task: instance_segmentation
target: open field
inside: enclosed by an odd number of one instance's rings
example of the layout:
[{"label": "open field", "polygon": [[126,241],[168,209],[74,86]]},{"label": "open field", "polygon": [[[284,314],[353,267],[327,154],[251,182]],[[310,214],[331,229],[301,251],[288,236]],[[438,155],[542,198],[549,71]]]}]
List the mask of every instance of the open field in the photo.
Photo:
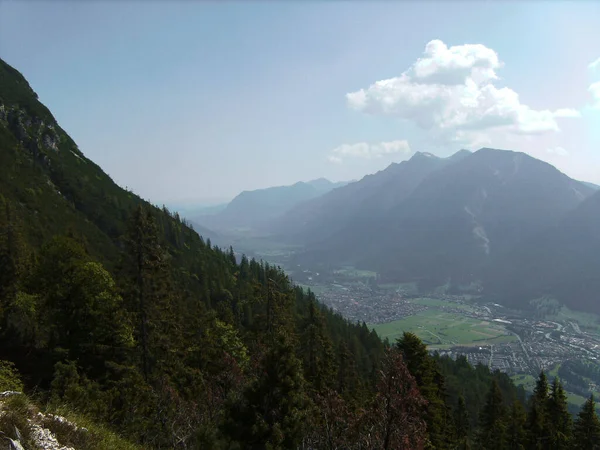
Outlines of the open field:
[{"label": "open field", "polygon": [[[402,332],[409,331],[415,333],[429,346],[434,347],[461,345],[474,345],[497,344],[517,339],[507,332],[503,326],[490,322],[463,316],[459,314],[445,312],[431,304],[429,309],[403,319],[383,324],[377,324],[372,326],[382,338],[387,338],[392,341],[401,336]],[[427,303],[438,302],[446,304],[446,302],[427,299]],[[451,306],[463,306],[457,304]]]},{"label": "open field", "polygon": [[532,392],[536,384],[536,380],[534,376],[529,374],[519,374],[511,377],[513,381],[516,385],[522,385],[527,392]]},{"label": "open field", "polygon": [[334,271],[335,274],[343,275],[343,276],[355,278],[359,279],[364,278],[375,278],[377,275],[377,273],[372,271],[355,269],[354,267],[350,266],[345,266],[341,268]]},{"label": "open field", "polygon": [[389,283],[379,284],[379,289],[390,290],[396,292],[400,292],[411,295],[419,293],[418,292],[417,282],[410,282],[408,283]]}]

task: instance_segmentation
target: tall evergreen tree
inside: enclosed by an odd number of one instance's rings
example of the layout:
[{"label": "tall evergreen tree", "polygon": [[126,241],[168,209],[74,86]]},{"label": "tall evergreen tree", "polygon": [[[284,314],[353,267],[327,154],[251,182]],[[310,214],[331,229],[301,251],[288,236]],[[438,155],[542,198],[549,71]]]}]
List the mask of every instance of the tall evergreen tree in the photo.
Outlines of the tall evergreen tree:
[{"label": "tall evergreen tree", "polygon": [[453,432],[450,412],[446,402],[445,381],[435,360],[429,355],[426,345],[413,333],[405,332],[397,342],[396,346],[401,353],[408,369],[415,379],[420,391],[427,402],[427,406],[424,417],[426,422],[432,448],[446,448],[450,445]]},{"label": "tall evergreen tree", "polygon": [[322,316],[316,303],[316,301],[312,295],[309,299],[308,313],[302,324],[300,340],[306,380],[310,382],[317,391],[320,391],[326,387],[332,387],[334,381],[336,366],[331,341],[326,332]]},{"label": "tall evergreen tree", "polygon": [[454,422],[455,426],[456,438],[458,449],[463,450],[468,450],[471,448],[470,437],[470,419],[466,404],[463,395],[460,395],[458,399],[457,408],[456,407]]},{"label": "tall evergreen tree", "polygon": [[479,445],[482,450],[504,450],[506,445],[506,412],[498,382],[494,378],[486,398],[486,402],[481,413],[478,440]]},{"label": "tall evergreen tree", "polygon": [[426,426],[422,413],[426,405],[426,401],[419,392],[416,382],[404,363],[401,353],[396,349],[390,349],[384,360],[384,366],[381,373],[373,409],[369,414],[369,419],[373,424],[372,431],[369,435],[368,447],[386,450],[404,450],[421,449],[425,447]]},{"label": "tall evergreen tree", "polygon": [[552,385],[547,407],[549,424],[548,428],[550,433],[550,447],[555,450],[564,450],[571,447],[572,427],[572,420],[571,415],[568,410],[568,403],[565,391],[559,380],[555,378]]},{"label": "tall evergreen tree", "polygon": [[526,412],[521,402],[516,400],[512,404],[508,418],[507,429],[507,448],[510,450],[524,450],[526,438],[525,427],[527,418],[526,417]]},{"label": "tall evergreen tree", "polygon": [[549,388],[545,373],[542,371],[539,376],[532,396],[530,399],[530,407],[527,419],[527,449],[538,450],[548,448],[550,440],[550,434],[548,415],[548,392]]},{"label": "tall evergreen tree", "polygon": [[0,317],[2,320],[0,326],[3,330],[5,327],[4,319],[7,311],[16,300],[20,284],[25,274],[26,264],[25,245],[22,234],[20,222],[13,207],[10,202],[0,195]]},{"label": "tall evergreen tree", "polygon": [[170,284],[170,271],[167,252],[161,245],[157,226],[151,211],[139,206],[134,212],[130,220],[126,241],[132,278],[130,285],[132,289],[131,296],[136,301],[129,306],[137,318],[136,334],[139,343],[141,366],[144,378],[148,381],[152,371],[159,362],[163,362],[170,352],[169,343],[164,341],[169,335],[168,330],[172,317],[171,307],[173,302]]},{"label": "tall evergreen tree", "polygon": [[600,449],[600,421],[596,412],[596,407],[593,395],[591,395],[585,402],[574,423],[573,432],[573,447],[577,450],[596,450]]},{"label": "tall evergreen tree", "polygon": [[231,405],[226,429],[240,444],[244,449],[261,450],[265,449],[278,450],[296,448],[302,437],[309,403],[305,390],[305,384],[300,361],[295,357],[294,347],[287,336],[279,333],[275,344],[268,351],[261,365],[263,375],[253,382],[245,391],[239,403]]}]

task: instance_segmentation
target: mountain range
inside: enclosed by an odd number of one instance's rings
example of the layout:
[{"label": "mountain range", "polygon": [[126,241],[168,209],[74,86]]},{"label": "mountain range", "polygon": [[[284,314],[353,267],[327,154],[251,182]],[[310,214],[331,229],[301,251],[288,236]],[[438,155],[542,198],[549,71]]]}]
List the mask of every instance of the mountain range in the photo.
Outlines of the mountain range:
[{"label": "mountain range", "polygon": [[345,186],[348,182],[332,182],[324,178],[321,178],[306,182],[298,182],[292,185],[284,186],[279,186],[249,191],[244,191],[238,195],[229,203],[219,208],[186,216],[194,223],[200,223],[211,229],[219,230],[225,233],[234,233],[239,230],[249,231],[262,229],[272,220],[284,214],[291,209],[304,202],[320,196],[339,187]]},{"label": "mountain range", "polygon": [[[572,179],[549,164],[521,152],[483,148],[474,152],[462,150],[447,158],[440,158],[430,153],[418,152],[409,160],[392,164],[382,171],[293,204],[272,209],[268,221],[252,222],[258,231],[276,241],[303,247],[295,256],[294,264],[313,266],[334,266],[349,265],[378,272],[384,280],[399,282],[417,281],[424,290],[449,283],[455,289],[469,285],[482,286],[485,293],[503,303],[523,305],[536,297],[551,296],[575,308],[600,311],[600,304],[594,293],[599,291],[593,269],[600,267],[600,244],[597,231],[600,227],[600,192],[596,185]],[[251,222],[254,210],[249,193],[242,193],[231,205],[238,223]]]}]

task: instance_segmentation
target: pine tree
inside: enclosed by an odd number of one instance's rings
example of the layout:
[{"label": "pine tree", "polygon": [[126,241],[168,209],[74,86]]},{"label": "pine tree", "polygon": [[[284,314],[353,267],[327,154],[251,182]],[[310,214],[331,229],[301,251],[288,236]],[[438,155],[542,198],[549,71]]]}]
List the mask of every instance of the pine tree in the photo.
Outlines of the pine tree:
[{"label": "pine tree", "polygon": [[304,359],[305,378],[317,391],[321,391],[326,387],[332,387],[336,368],[331,341],[326,333],[324,322],[321,314],[314,298],[310,297],[308,308],[308,316],[304,319],[301,331],[301,348]]},{"label": "pine tree", "polygon": [[386,355],[381,373],[373,409],[368,415],[373,424],[372,431],[369,435],[370,440],[368,444],[368,448],[376,448],[384,450],[422,449],[425,445],[426,425],[422,414],[427,402],[419,392],[416,382],[404,363],[401,353],[396,349],[390,349]]},{"label": "pine tree", "polygon": [[426,345],[413,333],[405,332],[396,345],[403,357],[409,371],[413,375],[421,393],[427,402],[425,418],[432,448],[446,448],[450,445],[453,432],[450,412],[446,402],[445,381],[435,360],[429,355]]},{"label": "pine tree", "polygon": [[572,430],[572,422],[571,415],[568,410],[568,403],[566,395],[562,385],[556,377],[553,382],[548,402],[548,414],[550,438],[550,448],[557,450],[562,450],[570,448],[571,444]]},{"label": "pine tree", "polygon": [[501,450],[505,449],[506,443],[506,413],[501,392],[497,380],[493,379],[491,386],[486,398],[486,402],[480,416],[480,423],[478,437],[478,442],[481,449],[490,450]]},{"label": "pine tree", "polygon": [[470,418],[463,395],[459,395],[458,401],[454,419],[456,438],[458,449],[467,450],[471,448],[470,439]]},{"label": "pine tree", "polygon": [[527,418],[526,417],[526,412],[520,401],[514,401],[511,407],[507,427],[507,448],[511,450],[524,450],[526,437],[525,428]]},{"label": "pine tree", "polygon": [[278,334],[276,342],[268,351],[261,365],[262,375],[245,390],[239,403],[232,404],[229,409],[229,417],[225,427],[227,433],[234,437],[244,449],[266,449],[279,450],[296,448],[303,435],[309,402],[305,392],[305,384],[300,361],[295,357],[295,349],[289,338],[282,334]]},{"label": "pine tree", "polygon": [[6,326],[6,313],[16,301],[21,282],[25,275],[26,267],[26,252],[25,245],[21,231],[21,224],[10,202],[0,195],[0,320],[0,329],[4,330]]},{"label": "pine tree", "polygon": [[548,406],[548,383],[545,373],[542,371],[539,376],[532,396],[530,400],[530,407],[527,419],[527,449],[538,450],[547,448],[549,443],[550,435],[547,406]]},{"label": "pine tree", "polygon": [[173,336],[169,337],[169,329],[174,332],[171,306],[174,302],[172,297],[168,254],[160,244],[158,228],[151,212],[139,206],[134,212],[130,220],[126,241],[132,277],[132,298],[136,300],[130,307],[137,317],[137,323],[136,332],[139,343],[142,372],[146,381],[150,378],[151,373],[158,364],[163,363],[171,352],[170,345],[174,341]]},{"label": "pine tree", "polygon": [[584,404],[575,421],[573,429],[573,447],[577,450],[596,450],[600,449],[600,421],[597,415],[594,397],[592,394]]}]

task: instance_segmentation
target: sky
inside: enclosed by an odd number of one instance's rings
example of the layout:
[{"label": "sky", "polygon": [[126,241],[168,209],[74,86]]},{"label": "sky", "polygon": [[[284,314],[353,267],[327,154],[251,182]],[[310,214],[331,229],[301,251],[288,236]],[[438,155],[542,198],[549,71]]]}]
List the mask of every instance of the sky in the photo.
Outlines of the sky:
[{"label": "sky", "polygon": [[325,177],[333,181],[358,179],[423,150],[445,157],[459,150],[489,147],[522,151],[550,163],[574,178],[600,183],[600,1],[384,1],[262,1],[152,1],[30,1],[0,0],[0,57],[20,71],[87,157],[95,161],[118,183],[157,204],[219,203],[244,191]]}]

